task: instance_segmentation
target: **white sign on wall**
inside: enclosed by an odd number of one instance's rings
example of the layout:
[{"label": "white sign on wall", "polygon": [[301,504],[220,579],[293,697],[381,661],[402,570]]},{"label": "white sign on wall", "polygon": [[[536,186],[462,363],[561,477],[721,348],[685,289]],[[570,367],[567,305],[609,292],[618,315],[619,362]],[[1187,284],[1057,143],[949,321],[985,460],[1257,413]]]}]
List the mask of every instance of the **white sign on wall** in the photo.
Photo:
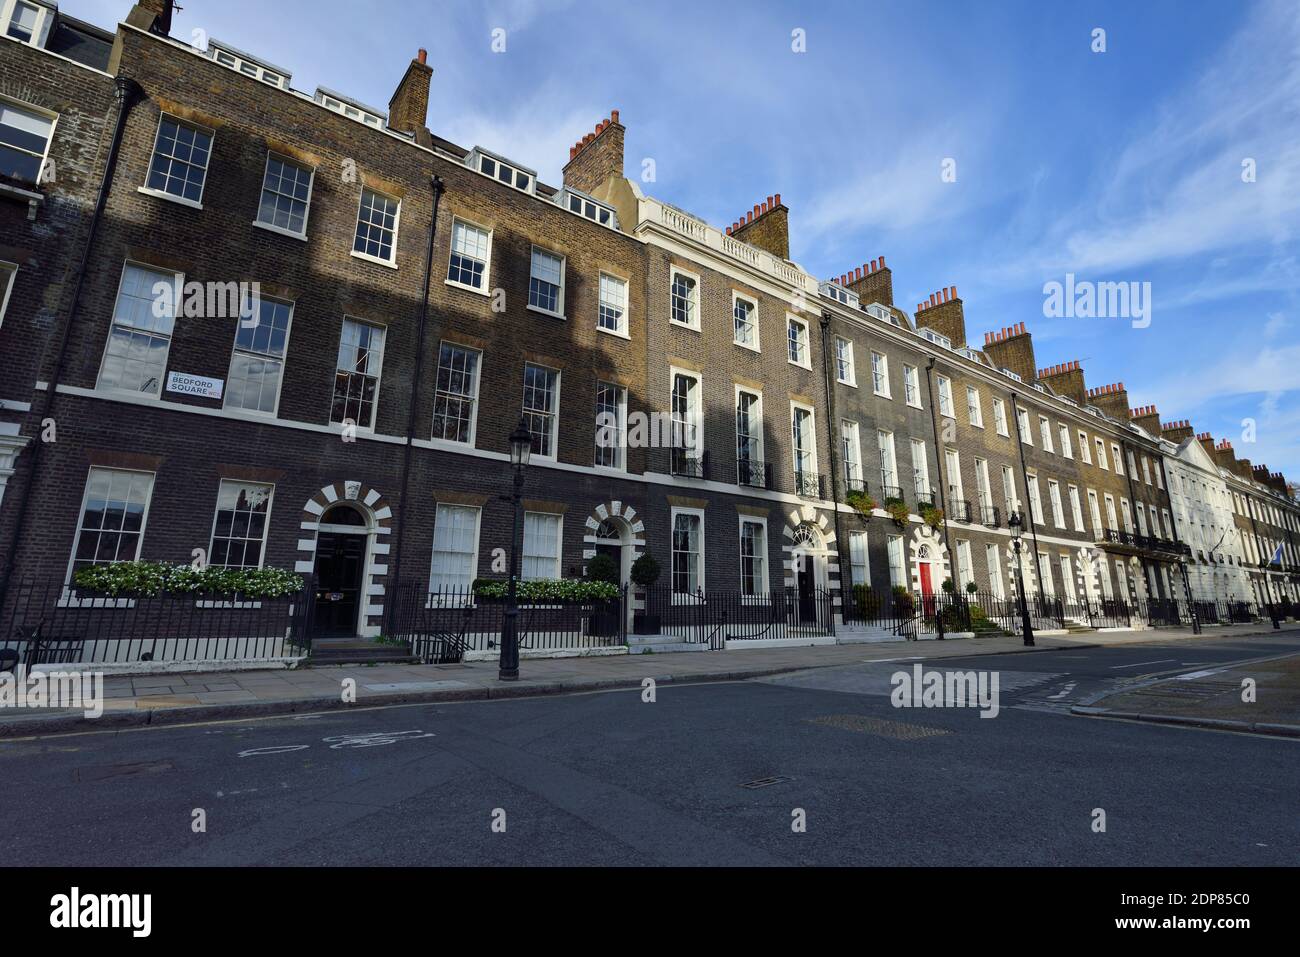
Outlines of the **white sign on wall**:
[{"label": "white sign on wall", "polygon": [[166,391],[192,396],[216,399],[222,398],[224,383],[223,379],[205,377],[171,371],[168,375],[166,386]]}]

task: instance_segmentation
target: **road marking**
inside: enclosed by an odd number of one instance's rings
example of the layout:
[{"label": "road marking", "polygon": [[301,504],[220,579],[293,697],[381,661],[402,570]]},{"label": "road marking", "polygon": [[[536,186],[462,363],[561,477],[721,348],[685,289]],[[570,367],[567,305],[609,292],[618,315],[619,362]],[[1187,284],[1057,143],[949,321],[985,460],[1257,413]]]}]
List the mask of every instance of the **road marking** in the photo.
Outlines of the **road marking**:
[{"label": "road marking", "polygon": [[1058,700],[1063,698],[1070,694],[1076,686],[1078,682],[1068,682],[1058,694],[1049,696],[1049,700]]},{"label": "road marking", "polygon": [[275,754],[285,753],[307,749],[310,745],[282,745],[251,749],[238,752],[238,757],[244,757]]},{"label": "road marking", "polygon": [[1139,667],[1147,665],[1172,661],[1176,661],[1178,659],[1161,659],[1159,660],[1122,665],[1110,666],[1111,670]]},{"label": "road marking", "polygon": [[1177,675],[1175,676],[1174,680],[1190,680],[1221,673],[1221,669],[1214,669],[1210,670],[1203,670]]}]

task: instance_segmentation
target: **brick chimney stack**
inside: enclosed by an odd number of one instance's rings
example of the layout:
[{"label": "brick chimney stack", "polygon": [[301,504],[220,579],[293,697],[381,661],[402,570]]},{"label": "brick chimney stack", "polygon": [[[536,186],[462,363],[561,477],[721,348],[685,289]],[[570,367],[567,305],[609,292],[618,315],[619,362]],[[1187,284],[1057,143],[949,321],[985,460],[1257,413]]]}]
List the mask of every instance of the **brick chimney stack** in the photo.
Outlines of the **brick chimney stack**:
[{"label": "brick chimney stack", "polygon": [[1095,406],[1108,415],[1121,421],[1128,421],[1130,416],[1127,392],[1123,383],[1119,382],[1090,389],[1087,394],[1088,403]]},{"label": "brick chimney stack", "polygon": [[1236,461],[1232,446],[1228,439],[1222,439],[1214,448],[1213,457],[1216,463],[1220,467],[1234,472]]},{"label": "brick chimney stack", "polygon": [[389,102],[389,127],[394,130],[418,136],[426,127],[429,94],[432,69],[427,63],[427,50],[419,49],[417,57],[411,61],[395,92]]},{"label": "brick chimney stack", "polygon": [[169,35],[174,4],[173,0],[137,0],[125,19],[126,23],[137,28],[165,36]]},{"label": "brick chimney stack", "polygon": [[1162,424],[1161,429],[1161,436],[1166,439],[1176,444],[1180,444],[1183,440],[1193,436],[1194,430],[1188,420],[1178,420],[1173,422]]},{"label": "brick chimney stack", "polygon": [[563,169],[563,181],[565,185],[591,195],[597,195],[600,188],[610,180],[624,176],[624,143],[625,127],[620,123],[619,110],[611,110],[610,116],[597,124],[593,132],[588,133],[570,148],[570,159]]},{"label": "brick chimney stack", "polygon": [[1161,425],[1158,412],[1154,405],[1148,405],[1130,410],[1130,420],[1154,437],[1159,437],[1161,433]]},{"label": "brick chimney stack", "polygon": [[1025,383],[1033,383],[1036,379],[1037,369],[1035,362],[1031,336],[1022,322],[1009,327],[1004,327],[1000,332],[986,333],[983,350],[985,354],[996,366],[1006,368],[1020,376]]},{"label": "brick chimney stack", "polygon": [[1086,389],[1084,376],[1078,359],[1037,370],[1037,377],[1040,382],[1048,386],[1055,392],[1071,399],[1081,405],[1086,403]]},{"label": "brick chimney stack", "polygon": [[1203,432],[1196,435],[1197,439],[1208,454],[1213,459],[1215,455],[1215,444],[1210,432]]},{"label": "brick chimney stack", "polygon": [[863,305],[877,302],[890,308],[894,305],[892,286],[892,273],[882,256],[853,270],[841,277],[840,283],[858,296]]},{"label": "brick chimney stack", "polygon": [[725,230],[727,234],[738,240],[762,249],[783,260],[789,260],[788,208],[781,203],[781,193],[776,193],[754,207]]},{"label": "brick chimney stack", "polygon": [[918,305],[914,318],[917,328],[926,327],[948,338],[954,347],[966,347],[966,335],[962,300],[958,297],[956,287],[952,285],[932,294],[927,301]]}]

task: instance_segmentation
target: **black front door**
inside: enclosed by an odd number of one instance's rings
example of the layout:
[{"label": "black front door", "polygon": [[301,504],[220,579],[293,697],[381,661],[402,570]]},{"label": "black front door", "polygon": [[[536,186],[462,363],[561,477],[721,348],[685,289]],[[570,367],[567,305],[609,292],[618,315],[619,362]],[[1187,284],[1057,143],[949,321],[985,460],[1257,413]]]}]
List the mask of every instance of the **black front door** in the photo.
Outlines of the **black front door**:
[{"label": "black front door", "polygon": [[810,624],[816,622],[815,580],[811,557],[802,555],[798,563],[797,580],[799,607],[799,618],[801,624]]},{"label": "black front door", "polygon": [[315,631],[322,635],[355,636],[358,619],[366,544],[365,535],[321,532],[317,538],[316,560]]}]

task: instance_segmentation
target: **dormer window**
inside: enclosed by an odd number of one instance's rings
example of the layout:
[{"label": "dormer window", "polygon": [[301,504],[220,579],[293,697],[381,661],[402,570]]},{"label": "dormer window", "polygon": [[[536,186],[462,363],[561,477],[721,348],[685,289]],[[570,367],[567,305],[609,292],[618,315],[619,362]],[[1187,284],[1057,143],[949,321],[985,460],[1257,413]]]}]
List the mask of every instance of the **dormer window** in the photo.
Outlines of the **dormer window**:
[{"label": "dormer window", "polygon": [[475,147],[466,158],[466,162],[471,168],[508,186],[533,195],[536,179],[535,173],[493,154],[488,153],[480,147]]},{"label": "dormer window", "polygon": [[316,102],[335,112],[374,128],[383,128],[387,120],[386,114],[357,102],[346,98],[322,87],[317,89],[314,98]]},{"label": "dormer window", "polygon": [[819,285],[821,294],[851,308],[859,308],[859,299],[857,295],[834,283],[826,282]]},{"label": "dormer window", "polygon": [[209,52],[213,60],[219,64],[271,85],[284,89],[289,89],[290,76],[288,72],[258,60],[248,54],[214,40],[209,40]]},{"label": "dormer window", "polygon": [[897,318],[889,308],[878,303],[873,303],[860,306],[866,313],[879,320],[901,328],[901,325]]},{"label": "dormer window", "polygon": [[933,343],[951,351],[951,340],[947,337],[926,328],[918,329],[919,334],[924,338]]},{"label": "dormer window", "polygon": [[589,196],[566,188],[557,200],[561,205],[566,207],[570,212],[611,228],[618,228],[616,215],[612,208],[594,200]]},{"label": "dormer window", "polygon": [[22,43],[43,47],[50,31],[52,15],[54,11],[47,6],[26,0],[14,0],[11,7],[5,0],[0,0],[0,11],[8,10],[5,19],[5,32],[7,36]]}]

